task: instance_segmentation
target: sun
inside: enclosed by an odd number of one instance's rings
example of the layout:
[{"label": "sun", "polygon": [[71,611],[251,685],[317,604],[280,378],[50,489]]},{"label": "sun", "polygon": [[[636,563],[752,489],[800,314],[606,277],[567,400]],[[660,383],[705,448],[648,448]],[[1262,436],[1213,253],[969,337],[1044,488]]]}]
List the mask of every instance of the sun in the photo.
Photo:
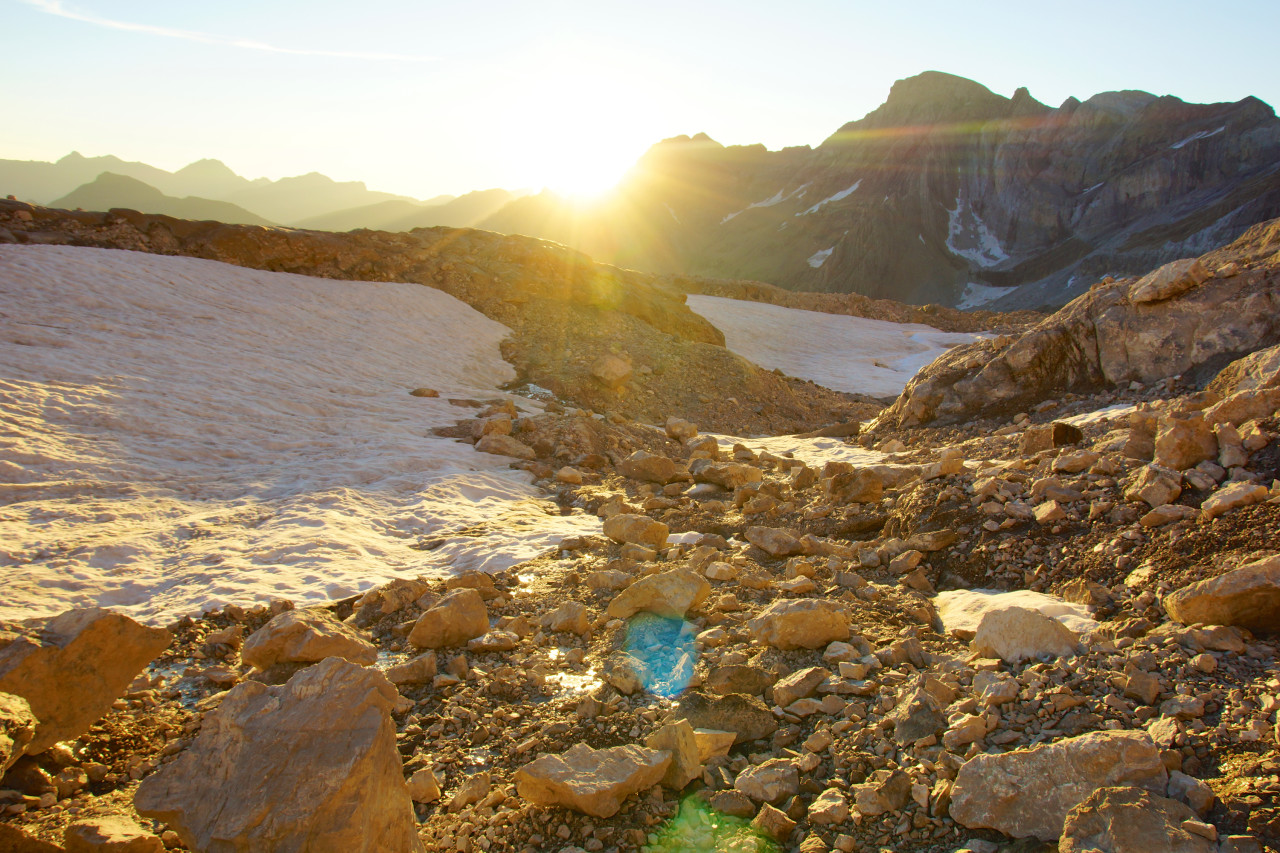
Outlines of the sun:
[{"label": "sun", "polygon": [[636,159],[633,153],[607,150],[597,146],[583,147],[571,146],[557,152],[548,152],[548,156],[539,164],[543,186],[559,195],[576,199],[589,200],[606,194],[618,184],[623,175]]}]

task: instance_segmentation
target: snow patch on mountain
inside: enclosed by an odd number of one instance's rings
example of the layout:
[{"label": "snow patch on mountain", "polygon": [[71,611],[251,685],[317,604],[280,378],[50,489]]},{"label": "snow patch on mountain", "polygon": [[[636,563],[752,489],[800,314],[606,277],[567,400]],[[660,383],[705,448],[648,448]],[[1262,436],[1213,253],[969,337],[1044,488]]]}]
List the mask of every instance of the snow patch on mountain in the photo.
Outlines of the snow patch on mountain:
[{"label": "snow patch on mountain", "polygon": [[807,259],[807,263],[814,268],[820,268],[833,253],[835,247],[831,247],[815,253]]},{"label": "snow patch on mountain", "polygon": [[1170,150],[1177,150],[1182,148],[1194,141],[1214,136],[1223,132],[1227,129],[1225,125],[1211,131],[1201,131],[1191,135],[1180,141],[1170,146]]},{"label": "snow patch on mountain", "polygon": [[848,197],[858,189],[862,182],[862,179],[858,179],[853,185],[822,200],[806,210],[794,215],[799,216],[809,215],[816,212],[829,203],[840,201]]},{"label": "snow patch on mountain", "polygon": [[963,192],[957,197],[956,208],[949,210],[947,247],[953,254],[962,257],[983,268],[997,265],[1009,257],[1002,247],[998,238],[992,233],[987,225],[966,201]]}]

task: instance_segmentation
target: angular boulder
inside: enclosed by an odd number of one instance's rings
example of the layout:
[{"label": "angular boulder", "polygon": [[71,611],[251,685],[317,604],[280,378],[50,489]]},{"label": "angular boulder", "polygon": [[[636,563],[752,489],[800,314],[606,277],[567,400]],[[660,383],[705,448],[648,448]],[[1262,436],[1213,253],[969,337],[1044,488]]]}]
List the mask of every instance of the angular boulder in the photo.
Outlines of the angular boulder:
[{"label": "angular boulder", "polygon": [[509,456],[528,461],[536,459],[536,453],[532,448],[509,435],[505,435],[498,433],[490,433],[483,436],[475,445],[476,450],[488,454]]},{"label": "angular boulder", "polygon": [[802,542],[792,531],[776,528],[757,526],[747,527],[744,536],[747,541],[774,557],[782,557],[802,554],[804,549]]},{"label": "angular boulder", "polygon": [[710,592],[710,585],[705,578],[690,569],[676,569],[641,578],[626,588],[610,602],[606,611],[611,618],[626,619],[638,612],[645,611],[669,618],[683,618],[688,611],[695,608],[705,600]]},{"label": "angular boulder", "polygon": [[0,777],[4,774],[26,751],[34,736],[38,722],[31,710],[28,702],[20,696],[0,692]]},{"label": "angular boulder", "polygon": [[789,759],[770,759],[758,765],[748,767],[739,773],[734,783],[734,788],[758,802],[778,803],[797,794],[799,789],[799,772],[794,762]]},{"label": "angular boulder", "polygon": [[630,513],[618,513],[606,519],[603,525],[603,533],[615,542],[635,544],[658,549],[666,546],[669,533],[668,525],[643,515]]},{"label": "angular boulder", "polygon": [[645,746],[651,749],[668,751],[671,755],[671,761],[661,781],[666,788],[678,791],[702,775],[703,767],[698,739],[692,725],[686,720],[677,720],[660,727],[646,739]]},{"label": "angular boulder", "polygon": [[1102,787],[1067,813],[1058,847],[1060,853],[1218,853],[1218,844],[1183,827],[1185,821],[1200,824],[1200,818],[1186,805],[1137,787]]},{"label": "angular boulder", "polygon": [[1247,564],[1217,577],[1182,587],[1164,598],[1163,603],[1171,618],[1183,624],[1199,623],[1242,627],[1255,631],[1276,631],[1280,626],[1280,556],[1273,556]]},{"label": "angular boulder", "polygon": [[25,698],[38,723],[34,736],[25,751],[33,756],[60,741],[78,738],[120,697],[136,676],[169,645],[172,639],[168,630],[146,627],[125,616],[102,608],[70,610],[48,621],[40,632],[0,635],[0,691]]},{"label": "angular boulder", "polygon": [[728,490],[734,490],[742,486],[762,482],[763,475],[759,468],[744,463],[732,462],[719,463],[709,460],[698,460],[689,468],[696,482],[712,484]]},{"label": "angular boulder", "polygon": [[642,450],[637,450],[619,463],[617,467],[618,471],[625,476],[640,481],[664,484],[672,482],[677,477],[678,467],[676,462],[668,457],[650,453]]},{"label": "angular boulder", "polygon": [[1031,455],[1057,447],[1075,444],[1083,440],[1083,431],[1075,425],[1063,422],[1053,422],[1053,423],[1029,426],[1023,433],[1021,441],[1021,452],[1025,455]]},{"label": "angular boulder", "polygon": [[1181,496],[1181,476],[1175,471],[1154,464],[1145,466],[1136,473],[1124,493],[1125,498],[1132,501],[1143,500],[1154,509],[1169,503]]},{"label": "angular boulder", "polygon": [[519,796],[536,805],[568,807],[597,818],[608,818],[616,814],[627,797],[661,782],[671,762],[671,753],[665,750],[655,750],[630,744],[597,750],[584,743],[578,743],[559,755],[545,754],[516,771],[514,778]]},{"label": "angular boulder", "polygon": [[850,637],[849,621],[845,612],[830,602],[816,599],[777,600],[747,624],[756,641],[784,650],[821,648],[833,641],[846,640]]},{"label": "angular boulder", "polygon": [[1050,744],[999,754],[981,754],[969,760],[960,769],[952,786],[950,816],[965,827],[994,829],[1016,838],[1033,835],[1047,842],[1060,837],[1067,814],[1101,787],[1139,786],[1162,796],[1169,778],[1157,747],[1144,732],[1113,732],[1094,732]]},{"label": "angular boulder", "polygon": [[163,853],[165,846],[159,837],[144,829],[132,820],[122,816],[97,816],[78,820],[68,826],[64,832],[64,847],[68,853]]},{"label": "angular boulder", "polygon": [[972,644],[974,652],[984,657],[998,657],[1010,664],[1044,656],[1056,657],[1071,655],[1077,651],[1078,635],[1060,621],[1033,608],[1018,606],[989,610],[980,620]]},{"label": "angular boulder", "polygon": [[461,645],[476,637],[482,636],[489,631],[488,614],[480,592],[474,589],[459,589],[445,596],[419,617],[408,637],[410,643],[417,648],[439,648]]},{"label": "angular boulder", "polygon": [[250,681],[231,689],[217,708],[207,714],[195,743],[141,782],[134,801],[139,814],[168,823],[191,850],[300,850],[345,853],[360,851],[421,851],[411,799],[405,783],[390,712],[399,697],[395,688],[382,674],[334,657],[296,673],[285,685],[272,687]]},{"label": "angular boulder", "polygon": [[1154,464],[1176,471],[1186,470],[1204,461],[1215,459],[1219,451],[1217,439],[1211,425],[1207,423],[1200,411],[1186,416],[1169,415],[1161,418],[1154,446]]},{"label": "angular boulder", "polygon": [[720,696],[710,696],[690,689],[681,696],[674,713],[674,718],[687,720],[695,729],[708,729],[726,732],[732,732],[735,736],[734,743],[739,744],[771,735],[778,727],[777,720],[760,699],[743,694],[727,694]]},{"label": "angular boulder", "polygon": [[332,657],[338,657],[364,666],[376,662],[377,651],[374,645],[361,637],[349,626],[341,622],[330,611],[319,609],[289,610],[275,616],[245,640],[241,655],[243,661],[263,671],[278,663],[313,663]]},{"label": "angular boulder", "polygon": [[1197,258],[1169,262],[1144,276],[1131,286],[1129,297],[1132,303],[1139,304],[1155,303],[1178,296],[1192,289],[1210,278],[1210,274]]}]

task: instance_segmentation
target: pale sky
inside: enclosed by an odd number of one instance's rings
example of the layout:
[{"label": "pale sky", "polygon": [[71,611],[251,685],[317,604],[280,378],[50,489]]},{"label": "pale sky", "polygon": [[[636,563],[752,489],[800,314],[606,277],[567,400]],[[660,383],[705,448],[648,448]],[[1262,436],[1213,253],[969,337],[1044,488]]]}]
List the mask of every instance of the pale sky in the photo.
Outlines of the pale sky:
[{"label": "pale sky", "polygon": [[173,170],[202,157],[218,158],[243,176],[275,178],[318,171],[340,180],[363,180],[373,189],[424,197],[493,187],[587,189],[615,180],[648,146],[665,137],[705,132],[724,144],[812,145],[881,104],[895,80],[933,69],[968,77],[1007,97],[1020,85],[1048,105],[1113,89],[1141,89],[1197,102],[1235,101],[1252,94],[1275,106],[1280,100],[1280,76],[1274,65],[1280,3],[1262,2],[934,2],[648,0],[643,3],[567,0],[369,0],[363,4],[325,0],[223,0],[201,3],[143,0],[0,0],[0,77],[5,80],[0,158],[54,160],[75,149],[88,156],[111,154]]}]

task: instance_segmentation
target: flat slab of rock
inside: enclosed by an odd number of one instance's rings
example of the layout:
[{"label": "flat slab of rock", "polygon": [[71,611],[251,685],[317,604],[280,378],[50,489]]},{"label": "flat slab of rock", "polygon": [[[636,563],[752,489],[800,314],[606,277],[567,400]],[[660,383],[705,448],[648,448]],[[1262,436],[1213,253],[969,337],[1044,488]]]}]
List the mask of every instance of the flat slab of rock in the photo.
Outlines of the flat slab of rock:
[{"label": "flat slab of rock", "polygon": [[822,648],[834,641],[847,640],[850,636],[848,616],[843,610],[826,601],[817,599],[778,600],[747,623],[756,641],[784,650]]},{"label": "flat slab of rock", "polygon": [[945,631],[962,639],[972,639],[982,618],[987,612],[1013,606],[1035,609],[1060,621],[1076,634],[1085,634],[1098,627],[1087,606],[1067,601],[1055,596],[1024,590],[1005,592],[993,590],[975,589],[971,590],[951,590],[941,592],[933,599]]},{"label": "flat slab of rock", "polygon": [[457,590],[445,596],[419,617],[408,637],[410,643],[417,648],[439,648],[461,645],[474,638],[485,635],[489,629],[488,613],[481,594],[478,590],[468,588]]},{"label": "flat slab of rock", "polygon": [[1097,790],[1067,814],[1058,848],[1061,853],[1089,853],[1094,850],[1103,853],[1218,853],[1217,844],[1184,828],[1184,822],[1189,821],[1199,824],[1201,820],[1187,805],[1136,787],[1105,787]]},{"label": "flat slab of rock", "polygon": [[781,557],[802,554],[804,549],[801,540],[791,531],[783,529],[759,526],[753,526],[746,529],[744,536],[747,541],[774,557]]},{"label": "flat slab of rock", "polygon": [[490,433],[483,436],[475,445],[475,449],[488,454],[509,456],[528,461],[535,459],[536,455],[535,451],[527,445],[510,436],[497,433]]},{"label": "flat slab of rock", "polygon": [[952,789],[951,817],[968,828],[992,828],[1017,839],[1032,835],[1049,842],[1060,837],[1067,814],[1101,787],[1138,786],[1162,795],[1169,779],[1158,749],[1148,735],[1140,732],[1094,732],[1050,744],[1001,754],[981,754],[966,762],[959,770]]},{"label": "flat slab of rock", "polygon": [[543,755],[518,770],[514,776],[518,795],[536,805],[568,807],[598,818],[608,818],[616,814],[627,797],[661,782],[671,762],[671,753],[665,750],[656,750],[629,744],[596,751],[585,743],[577,743],[561,755]]},{"label": "flat slab of rock", "polygon": [[666,547],[669,532],[668,525],[643,515],[630,513],[618,513],[606,519],[603,525],[603,533],[615,542],[635,544],[657,549]]},{"label": "flat slab of rock", "polygon": [[1169,262],[1144,276],[1132,285],[1129,296],[1131,301],[1138,304],[1158,302],[1178,296],[1192,289],[1210,278],[1210,274],[1197,259],[1192,258]]},{"label": "flat slab of rock", "polygon": [[136,676],[170,644],[172,637],[167,630],[144,626],[126,616],[101,608],[71,610],[52,619],[38,632],[0,637],[0,691],[24,697],[39,723],[26,752],[36,755],[59,741],[78,738],[120,697]]},{"label": "flat slab of rock", "polygon": [[0,777],[25,753],[35,734],[37,721],[27,701],[21,697],[7,693],[0,693]]},{"label": "flat slab of rock", "polygon": [[272,687],[249,681],[230,690],[217,708],[206,715],[199,735],[190,747],[141,782],[134,799],[139,814],[166,822],[191,850],[299,850],[345,853],[387,850],[424,852],[416,832],[416,818],[405,782],[390,712],[399,697],[395,688],[381,673],[332,657],[293,676],[285,685]]},{"label": "flat slab of rock", "polygon": [[1256,631],[1274,631],[1280,628],[1280,555],[1250,563],[1212,579],[1190,584],[1165,597],[1163,603],[1171,618],[1184,624],[1232,625]]},{"label": "flat slab of rock", "polygon": [[644,577],[629,586],[611,601],[606,611],[611,618],[626,619],[638,612],[650,612],[669,618],[683,618],[686,613],[703,602],[710,593],[710,583],[698,573],[688,569],[677,569]]},{"label": "flat slab of rock", "polygon": [[338,657],[362,665],[368,665],[376,662],[377,648],[328,611],[319,609],[289,610],[274,617],[251,635],[244,643],[241,655],[243,661],[263,671],[278,663],[312,663],[331,657]]},{"label": "flat slab of rock", "polygon": [[998,657],[1008,663],[1015,663],[1034,658],[1068,656],[1076,653],[1079,637],[1060,621],[1033,608],[1011,606],[1005,608],[989,610],[979,622],[972,644],[974,652],[983,657]]},{"label": "flat slab of rock", "polygon": [[74,822],[66,828],[64,835],[64,847],[68,853],[163,853],[165,847],[160,838],[140,826],[132,820],[119,816],[97,816]]}]

